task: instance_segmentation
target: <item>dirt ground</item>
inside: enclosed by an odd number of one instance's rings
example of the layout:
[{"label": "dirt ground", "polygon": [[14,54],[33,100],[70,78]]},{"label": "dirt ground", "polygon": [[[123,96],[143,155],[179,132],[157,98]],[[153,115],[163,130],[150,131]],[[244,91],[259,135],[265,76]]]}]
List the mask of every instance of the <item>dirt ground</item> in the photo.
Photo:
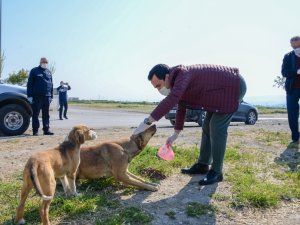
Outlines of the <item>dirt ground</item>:
[{"label": "dirt ground", "polygon": [[[186,204],[192,201],[202,203],[214,203],[214,200],[210,196],[215,193],[230,195],[231,191],[231,186],[226,180],[226,176],[223,182],[205,187],[199,187],[198,182],[202,176],[191,176],[183,175],[179,172],[161,182],[160,188],[158,192],[137,191],[131,196],[119,196],[123,204],[133,206],[139,206],[155,216],[152,224],[156,225],[161,224],[228,224],[288,224],[286,225],[300,224],[300,202],[298,201],[283,203],[275,209],[261,211],[259,210],[243,210],[239,211],[233,210],[229,207],[221,202],[215,202],[219,209],[217,213],[199,218],[187,217],[184,211]],[[29,129],[23,136],[17,137],[0,137],[0,181],[11,178],[15,173],[20,172],[23,168],[27,159],[32,152],[53,147],[63,140],[69,130],[57,128],[53,137],[43,135],[35,137],[30,135]],[[286,120],[281,120],[276,119],[272,120],[259,120],[255,126],[247,126],[242,123],[232,123],[229,128],[228,145],[233,146],[237,143],[243,142],[244,145],[249,146],[259,144],[249,136],[240,137],[232,134],[238,132],[247,132],[253,129],[262,129],[274,132],[284,132],[289,133],[288,125]],[[91,145],[99,141],[116,139],[129,137],[134,130],[131,128],[118,127],[120,128],[104,128],[96,130],[99,139],[86,144]],[[199,146],[201,134],[201,128],[188,125],[181,134],[176,143],[179,146]],[[173,131],[171,127],[158,127],[158,131],[148,145],[159,147]],[[281,145],[277,149],[264,147],[263,151],[270,153],[274,159],[279,156],[285,150]],[[171,220],[164,212],[173,211],[176,213],[176,220]],[[75,224],[87,224],[87,221],[83,222],[78,222]],[[224,169],[225,175],[227,168],[225,163]]]}]

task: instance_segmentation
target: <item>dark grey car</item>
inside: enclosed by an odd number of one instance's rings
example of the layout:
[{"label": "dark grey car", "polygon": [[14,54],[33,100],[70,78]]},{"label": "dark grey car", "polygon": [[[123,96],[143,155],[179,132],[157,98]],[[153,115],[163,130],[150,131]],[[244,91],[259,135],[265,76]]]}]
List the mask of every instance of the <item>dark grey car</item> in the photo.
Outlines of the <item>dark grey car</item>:
[{"label": "dark grey car", "polygon": [[6,135],[19,135],[24,133],[28,128],[30,123],[30,119],[32,114],[32,109],[30,104],[27,99],[26,88],[21,86],[5,84],[0,82],[0,131]]},{"label": "dark grey car", "polygon": [[[235,112],[231,121],[234,122],[243,122],[246,124],[250,125],[254,125],[256,122],[258,118],[258,112],[256,108],[252,105],[243,101],[242,101],[237,111]],[[206,113],[205,111],[194,109],[187,109],[185,120],[187,122],[195,122],[199,124],[199,126],[202,126],[203,121],[205,117]],[[171,110],[165,116],[166,119],[170,120],[171,124],[175,126],[175,120],[177,108],[177,106]]]}]

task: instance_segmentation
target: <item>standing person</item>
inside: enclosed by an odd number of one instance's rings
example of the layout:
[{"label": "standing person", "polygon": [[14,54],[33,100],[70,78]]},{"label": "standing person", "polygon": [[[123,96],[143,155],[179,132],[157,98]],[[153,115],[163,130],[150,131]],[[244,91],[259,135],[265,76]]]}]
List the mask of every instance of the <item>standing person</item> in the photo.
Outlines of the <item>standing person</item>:
[{"label": "standing person", "polygon": [[39,119],[39,115],[41,109],[42,111],[42,118],[44,135],[53,135],[54,133],[49,130],[49,121],[50,117],[49,114],[49,110],[50,104],[53,98],[53,88],[52,75],[48,67],[48,59],[44,57],[40,59],[40,66],[33,68],[30,72],[27,85],[27,94],[29,102],[32,104],[33,113],[32,118],[32,127],[33,135],[36,136],[38,135],[38,130],[40,126]]},{"label": "standing person", "polygon": [[57,90],[59,94],[59,106],[60,104],[59,112],[59,116],[60,120],[63,120],[62,115],[63,109],[64,107],[64,118],[67,119],[68,119],[67,114],[68,106],[68,102],[67,91],[71,89],[70,85],[68,83],[64,83],[62,80],[60,83],[60,85],[57,89]]},{"label": "standing person", "polygon": [[[162,64],[158,64],[152,68],[148,75],[148,79],[151,83],[161,94],[166,96],[153,111],[135,130],[133,134],[137,134],[149,127],[154,121],[158,121],[166,114],[178,103],[174,133],[167,139],[166,143],[171,144],[176,140],[180,132],[183,128],[186,111],[187,108],[201,109],[207,111],[202,128],[203,130],[199,157],[196,163],[190,168],[185,168],[180,171],[186,174],[206,174],[206,177],[199,181],[199,185],[209,185],[223,180],[223,175],[222,171],[227,139],[227,130],[233,114],[238,108],[239,104],[246,92],[246,83],[239,73],[238,69],[229,67],[213,65],[197,65],[185,66],[181,65],[170,68],[166,65]],[[208,168],[211,163],[211,169]]]},{"label": "standing person", "polygon": [[288,147],[298,147],[299,141],[299,127],[298,123],[299,113],[299,109],[300,87],[300,36],[295,36],[290,39],[290,43],[293,50],[285,55],[283,59],[282,68],[281,70],[282,76],[286,78],[285,84],[286,96],[286,100],[289,126],[291,131],[291,142]]}]

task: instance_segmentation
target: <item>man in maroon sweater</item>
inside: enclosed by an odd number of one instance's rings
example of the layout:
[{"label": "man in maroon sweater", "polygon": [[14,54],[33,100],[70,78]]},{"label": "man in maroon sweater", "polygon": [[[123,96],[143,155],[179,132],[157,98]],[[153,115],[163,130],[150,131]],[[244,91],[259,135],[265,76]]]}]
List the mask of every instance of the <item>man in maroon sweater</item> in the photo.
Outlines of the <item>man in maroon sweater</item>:
[{"label": "man in maroon sweater", "polygon": [[186,110],[188,108],[197,109],[201,109],[207,112],[202,128],[202,137],[198,161],[190,168],[181,169],[182,173],[189,174],[206,174],[206,177],[199,181],[199,185],[209,185],[223,180],[223,175],[222,170],[227,138],[227,130],[233,114],[237,109],[242,99],[246,92],[246,85],[237,68],[213,65],[203,65],[203,64],[187,66],[181,65],[170,68],[164,64],[158,64],[152,68],[148,75],[148,79],[157,90],[162,94],[166,96],[147,118],[135,129],[134,134],[138,134],[150,126],[154,121],[158,121],[176,105],[178,105],[174,133],[167,139],[167,143],[172,144],[177,138],[180,132],[183,128]]}]

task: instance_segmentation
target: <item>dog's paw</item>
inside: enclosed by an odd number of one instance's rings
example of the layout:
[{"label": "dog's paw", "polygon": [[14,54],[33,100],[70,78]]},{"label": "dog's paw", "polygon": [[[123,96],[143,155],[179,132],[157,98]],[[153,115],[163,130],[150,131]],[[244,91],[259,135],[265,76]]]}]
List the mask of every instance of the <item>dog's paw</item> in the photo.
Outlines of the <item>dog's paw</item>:
[{"label": "dog's paw", "polygon": [[150,185],[158,187],[161,185],[158,183],[150,183]]},{"label": "dog's paw", "polygon": [[148,190],[153,191],[153,192],[158,191],[158,187],[156,186],[150,186],[149,185]]}]

